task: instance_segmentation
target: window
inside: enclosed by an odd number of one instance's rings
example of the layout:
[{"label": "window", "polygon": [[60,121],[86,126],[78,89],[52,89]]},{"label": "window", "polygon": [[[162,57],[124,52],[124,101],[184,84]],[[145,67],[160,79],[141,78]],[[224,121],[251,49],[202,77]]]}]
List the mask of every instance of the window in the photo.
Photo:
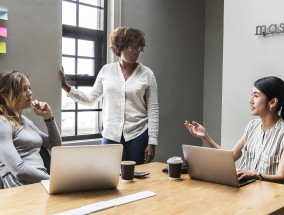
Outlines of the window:
[{"label": "window", "polygon": [[[90,91],[95,81],[97,75],[101,68],[106,62],[107,22],[107,0],[62,0],[62,62],[68,83],[78,89],[84,91]],[[61,106],[62,112],[61,131],[63,140],[73,140],[95,138],[101,137],[102,123],[102,106],[101,102],[91,107],[78,104],[71,99],[67,97],[65,91],[62,91],[62,102]]]}]

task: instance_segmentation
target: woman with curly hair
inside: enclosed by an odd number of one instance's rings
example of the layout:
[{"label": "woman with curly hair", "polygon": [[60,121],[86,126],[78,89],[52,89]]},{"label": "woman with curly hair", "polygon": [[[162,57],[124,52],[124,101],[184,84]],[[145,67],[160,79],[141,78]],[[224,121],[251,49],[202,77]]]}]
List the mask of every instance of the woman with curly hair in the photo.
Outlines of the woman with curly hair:
[{"label": "woman with curly hair", "polygon": [[155,146],[158,145],[158,131],[159,121],[157,87],[156,79],[152,70],[137,61],[141,52],[143,52],[145,45],[145,35],[141,30],[132,28],[118,27],[110,35],[110,47],[115,55],[119,57],[119,61],[114,63],[106,64],[99,73],[92,89],[89,95],[72,87],[66,82],[64,70],[60,70],[62,84],[62,88],[67,92],[67,95],[77,102],[86,105],[92,105],[97,102],[103,97],[103,130],[102,135],[103,137],[102,144],[122,143],[124,147],[122,160],[135,160],[137,165],[150,162],[154,159],[155,153]]},{"label": "woman with curly hair", "polygon": [[[39,182],[42,180],[49,179],[49,177],[40,153],[41,146],[50,150],[54,146],[61,146],[61,139],[59,131],[52,115],[52,111],[49,105],[45,102],[40,102],[36,100],[32,101],[32,93],[29,80],[24,74],[16,71],[8,71],[0,73],[0,157],[0,173],[4,188],[14,187]],[[48,130],[48,135],[39,130],[34,124],[34,123],[22,114],[23,109],[33,108],[36,114],[42,117],[44,120]]]}]

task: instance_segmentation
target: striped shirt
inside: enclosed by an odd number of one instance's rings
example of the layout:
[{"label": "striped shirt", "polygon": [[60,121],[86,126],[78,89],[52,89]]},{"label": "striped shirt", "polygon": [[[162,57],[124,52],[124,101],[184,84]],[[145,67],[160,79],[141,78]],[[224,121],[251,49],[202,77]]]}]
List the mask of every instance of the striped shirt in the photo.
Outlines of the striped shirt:
[{"label": "striped shirt", "polygon": [[245,144],[242,150],[242,155],[239,164],[239,168],[250,171],[257,172],[264,174],[275,175],[277,171],[279,164],[280,159],[284,148],[284,120],[280,118],[278,122],[265,134],[262,128],[262,124],[260,119],[255,119],[250,121],[246,127],[244,134],[245,140]]},{"label": "striped shirt", "polygon": [[148,129],[149,140],[148,144],[158,145],[158,137],[159,117],[157,87],[155,76],[151,69],[140,63],[130,77],[126,81],[123,75],[119,62],[107,64],[100,70],[92,90],[88,93],[72,88],[67,95],[79,103],[87,105],[92,105],[99,101],[103,96],[103,127],[102,136],[113,141],[120,142],[123,133],[125,141],[129,141],[137,137]]}]

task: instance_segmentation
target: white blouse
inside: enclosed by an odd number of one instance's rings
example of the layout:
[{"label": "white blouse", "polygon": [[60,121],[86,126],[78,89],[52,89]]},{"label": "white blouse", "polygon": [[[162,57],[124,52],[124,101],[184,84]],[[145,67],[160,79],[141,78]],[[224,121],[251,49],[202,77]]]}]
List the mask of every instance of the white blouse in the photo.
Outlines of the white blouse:
[{"label": "white blouse", "polygon": [[87,94],[76,89],[73,87],[67,95],[72,98],[77,102],[87,105],[92,105],[97,102],[103,97],[103,127],[102,136],[113,141],[120,142],[123,133],[125,141],[128,141],[135,138],[144,132],[148,127],[149,140],[148,144],[158,145],[159,112],[158,105],[157,84],[154,74],[151,69],[139,63],[137,67],[130,77],[126,81],[123,75],[119,62],[114,62],[116,63],[107,64],[102,68],[98,75],[91,92]]},{"label": "white blouse", "polygon": [[242,155],[240,161],[239,168],[244,169],[250,171],[259,172],[263,174],[276,175],[279,164],[280,159],[284,148],[284,120],[280,118],[278,122],[265,134],[261,127],[261,120],[259,119],[251,120],[246,127],[245,132],[245,144],[242,150]]}]

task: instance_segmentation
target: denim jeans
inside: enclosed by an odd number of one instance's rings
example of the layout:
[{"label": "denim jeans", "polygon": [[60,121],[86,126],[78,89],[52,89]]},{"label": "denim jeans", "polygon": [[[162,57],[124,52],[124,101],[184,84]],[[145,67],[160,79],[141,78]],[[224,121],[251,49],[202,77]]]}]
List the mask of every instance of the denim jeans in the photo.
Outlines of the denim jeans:
[{"label": "denim jeans", "polygon": [[[131,160],[136,162],[136,164],[144,164],[145,160],[144,154],[145,156],[145,150],[148,144],[148,140],[149,138],[148,133],[148,129],[141,134],[141,135],[131,140],[126,142],[124,139],[123,135],[120,142],[123,146],[123,151],[122,160]],[[102,140],[102,144],[112,144],[119,143],[112,140],[106,139],[108,138],[103,138]]]}]

